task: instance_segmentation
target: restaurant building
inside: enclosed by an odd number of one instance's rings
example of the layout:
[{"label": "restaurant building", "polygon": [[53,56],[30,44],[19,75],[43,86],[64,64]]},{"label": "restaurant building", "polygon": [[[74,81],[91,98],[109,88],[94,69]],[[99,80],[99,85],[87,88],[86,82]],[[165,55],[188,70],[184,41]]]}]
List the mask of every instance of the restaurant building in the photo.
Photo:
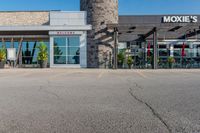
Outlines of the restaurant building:
[{"label": "restaurant building", "polygon": [[37,58],[38,51],[37,46],[42,42],[44,42],[48,48],[49,57],[48,60],[48,67],[74,67],[81,68],[87,67],[87,32],[89,30],[91,30],[91,25],[88,25],[86,21],[87,17],[87,13],[83,11],[72,12],[60,11],[18,11],[16,12],[12,11],[4,12],[0,12],[0,47],[5,46],[8,50],[8,48],[12,48],[16,49],[16,57],[17,67],[38,67],[38,63]]},{"label": "restaurant building", "polygon": [[[0,46],[6,46],[6,48],[16,48],[17,62],[17,67],[38,67],[37,55],[38,51],[37,46],[43,41],[48,47],[49,58],[48,63],[48,67],[98,68],[128,68],[128,59],[132,58],[131,63],[132,61],[131,67],[137,69],[148,69],[169,68],[169,65],[175,68],[200,68],[200,15],[187,14],[187,15],[135,15],[118,15],[118,0],[80,0],[80,11],[75,12],[57,11],[20,11],[16,12],[12,11],[8,12],[0,12]],[[123,62],[118,58],[122,52],[124,56]]]},{"label": "restaurant building", "polygon": [[[187,14],[155,15],[118,15],[118,0],[81,0],[80,6],[81,11],[87,11],[88,15],[87,22],[93,26],[92,30],[88,32],[88,38],[87,36],[88,44],[88,67],[103,68],[115,68],[119,67],[124,68],[128,68],[127,61],[128,57],[130,63],[130,58],[132,58],[131,63],[132,61],[131,67],[137,69],[148,69],[169,68],[169,66],[176,68],[200,68],[200,15]],[[122,60],[122,52],[125,57],[121,62],[120,57]]]},{"label": "restaurant building", "polygon": [[134,61],[133,64],[133,68],[155,68],[153,69],[162,68],[169,68],[169,64],[172,63],[174,68],[200,68],[200,15],[132,15],[130,16],[119,16],[119,24],[115,25],[108,25],[111,27],[117,27],[119,36],[119,49],[128,49],[126,52],[127,55],[132,57]]}]

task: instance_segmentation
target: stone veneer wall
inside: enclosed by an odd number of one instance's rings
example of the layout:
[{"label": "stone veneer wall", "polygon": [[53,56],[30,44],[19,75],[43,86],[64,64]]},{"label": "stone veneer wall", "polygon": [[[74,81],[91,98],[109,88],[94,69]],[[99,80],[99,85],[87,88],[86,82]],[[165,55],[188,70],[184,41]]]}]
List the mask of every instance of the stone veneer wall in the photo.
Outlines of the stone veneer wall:
[{"label": "stone veneer wall", "polygon": [[49,24],[49,12],[47,11],[41,12],[43,11],[39,12],[41,11],[35,12],[37,11],[33,12],[35,11],[31,12],[0,12],[0,26],[14,26],[21,25],[19,26],[30,25],[45,25]]},{"label": "stone veneer wall", "polygon": [[110,66],[111,63],[112,65],[113,41],[113,36],[107,35],[109,34],[105,31],[106,27],[106,24],[110,24],[114,23],[114,24],[118,23],[118,0],[80,0],[80,9],[83,11],[87,11],[87,20],[88,24],[91,24],[93,29],[91,29],[93,30],[88,32],[87,42],[88,44],[87,49],[88,67],[100,68],[104,68]]}]

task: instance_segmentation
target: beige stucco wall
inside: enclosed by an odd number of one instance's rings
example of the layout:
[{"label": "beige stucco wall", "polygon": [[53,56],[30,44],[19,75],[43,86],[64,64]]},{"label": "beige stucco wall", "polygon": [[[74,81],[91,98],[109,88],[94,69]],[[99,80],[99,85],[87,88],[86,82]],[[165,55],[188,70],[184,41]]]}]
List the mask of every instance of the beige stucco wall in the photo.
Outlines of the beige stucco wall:
[{"label": "beige stucco wall", "polygon": [[0,12],[0,26],[14,26],[21,25],[19,26],[30,25],[44,25],[49,24],[49,12]]}]

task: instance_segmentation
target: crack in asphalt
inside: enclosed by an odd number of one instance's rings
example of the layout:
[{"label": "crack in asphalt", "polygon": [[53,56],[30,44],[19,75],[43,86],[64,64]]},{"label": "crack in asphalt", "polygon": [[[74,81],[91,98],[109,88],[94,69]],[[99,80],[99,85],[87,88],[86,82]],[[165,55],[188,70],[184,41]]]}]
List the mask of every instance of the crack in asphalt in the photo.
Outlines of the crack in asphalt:
[{"label": "crack in asphalt", "polygon": [[54,96],[58,99],[62,99],[59,97],[60,96],[55,93],[47,90],[42,87],[44,86],[40,86],[40,89],[38,90],[41,90],[49,94]]},{"label": "crack in asphalt", "polygon": [[139,84],[135,82],[135,86],[140,89],[143,90],[144,88],[139,85]]},{"label": "crack in asphalt", "polygon": [[160,114],[156,112],[156,111],[151,105],[139,98],[135,95],[134,94],[132,88],[129,88],[129,92],[132,97],[139,102],[143,104],[150,109],[153,115],[154,116],[158,119],[159,119],[160,122],[163,123],[164,127],[165,126],[169,133],[172,133],[172,131],[170,127],[169,126],[165,121],[160,115]]}]

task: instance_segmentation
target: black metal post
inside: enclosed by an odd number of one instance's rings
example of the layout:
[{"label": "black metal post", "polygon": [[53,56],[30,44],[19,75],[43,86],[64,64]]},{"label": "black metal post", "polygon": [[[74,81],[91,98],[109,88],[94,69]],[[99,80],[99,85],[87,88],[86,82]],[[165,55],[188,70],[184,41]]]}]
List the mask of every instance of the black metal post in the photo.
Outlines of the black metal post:
[{"label": "black metal post", "polygon": [[157,30],[155,27],[153,34],[153,50],[154,56],[153,60],[154,58],[153,63],[153,69],[157,69],[158,67],[158,52],[157,39],[158,41],[157,36]]},{"label": "black metal post", "polygon": [[17,58],[15,62],[15,68],[18,64],[20,68],[21,66],[22,68],[22,44],[23,38],[21,38],[21,40],[19,42],[18,47]]}]

